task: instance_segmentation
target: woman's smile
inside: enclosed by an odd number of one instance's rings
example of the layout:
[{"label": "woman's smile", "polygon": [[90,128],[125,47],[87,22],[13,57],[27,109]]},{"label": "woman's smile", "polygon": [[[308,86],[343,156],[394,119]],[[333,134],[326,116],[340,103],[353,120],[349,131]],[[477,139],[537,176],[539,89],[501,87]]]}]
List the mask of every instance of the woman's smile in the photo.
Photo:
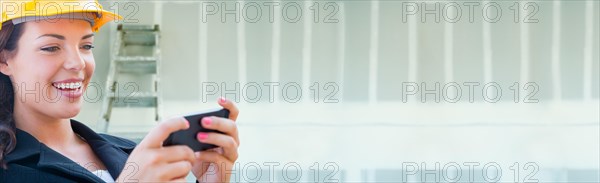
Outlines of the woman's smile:
[{"label": "woman's smile", "polygon": [[83,87],[83,79],[77,78],[71,78],[73,79],[68,79],[60,81],[54,82],[52,82],[52,85],[58,92],[62,96],[70,98],[80,98],[82,95],[84,90]]}]

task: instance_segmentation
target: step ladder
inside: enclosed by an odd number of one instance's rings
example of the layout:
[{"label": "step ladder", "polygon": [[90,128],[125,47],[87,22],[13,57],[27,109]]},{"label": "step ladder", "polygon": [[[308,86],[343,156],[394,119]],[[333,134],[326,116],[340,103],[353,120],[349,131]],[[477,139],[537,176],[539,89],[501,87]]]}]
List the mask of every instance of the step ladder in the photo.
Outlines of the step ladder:
[{"label": "step ladder", "polygon": [[160,34],[158,25],[129,25],[119,24],[117,28],[117,35],[111,57],[109,72],[106,82],[106,90],[104,97],[101,115],[97,128],[100,132],[107,133],[111,117],[111,113],[114,108],[154,108],[156,121],[160,120],[159,109],[161,101],[159,86],[159,73],[160,57],[159,40]]}]

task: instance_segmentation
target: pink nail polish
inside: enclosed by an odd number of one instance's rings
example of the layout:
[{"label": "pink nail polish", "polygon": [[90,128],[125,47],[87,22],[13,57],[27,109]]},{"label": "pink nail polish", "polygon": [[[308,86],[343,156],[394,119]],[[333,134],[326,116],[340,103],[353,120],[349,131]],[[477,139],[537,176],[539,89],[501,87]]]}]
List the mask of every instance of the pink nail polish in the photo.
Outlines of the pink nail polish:
[{"label": "pink nail polish", "polygon": [[202,119],[202,123],[204,126],[208,126],[212,123],[212,119],[210,117],[206,117]]},{"label": "pink nail polish", "polygon": [[197,136],[198,139],[203,140],[207,139],[208,135],[207,133],[198,133]]},{"label": "pink nail polish", "polygon": [[223,97],[220,97],[219,99],[219,103],[225,103],[226,101],[227,100]]}]

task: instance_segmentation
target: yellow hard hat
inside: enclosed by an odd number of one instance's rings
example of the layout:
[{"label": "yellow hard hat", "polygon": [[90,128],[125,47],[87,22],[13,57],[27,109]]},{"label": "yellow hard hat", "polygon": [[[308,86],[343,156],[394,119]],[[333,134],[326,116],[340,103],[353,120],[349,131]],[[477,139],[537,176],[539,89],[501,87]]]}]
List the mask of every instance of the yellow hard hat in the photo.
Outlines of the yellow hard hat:
[{"label": "yellow hard hat", "polygon": [[[87,20],[91,23],[93,32],[96,32],[101,26],[110,21],[123,19],[122,17],[114,13],[102,9],[102,7],[97,0],[60,0],[56,1],[48,0],[0,0],[0,11],[2,24],[8,21],[13,21],[15,24],[31,20],[63,18],[74,18]],[[2,25],[0,23],[0,30],[2,29]]]}]

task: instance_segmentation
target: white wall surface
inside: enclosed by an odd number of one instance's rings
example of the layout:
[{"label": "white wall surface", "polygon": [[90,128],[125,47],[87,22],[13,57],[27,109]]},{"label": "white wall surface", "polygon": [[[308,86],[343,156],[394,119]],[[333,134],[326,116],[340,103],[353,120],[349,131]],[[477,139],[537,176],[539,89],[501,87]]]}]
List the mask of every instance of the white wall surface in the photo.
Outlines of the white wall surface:
[{"label": "white wall surface", "polygon": [[[218,106],[213,102],[220,95],[211,95],[203,102],[202,82],[225,83],[230,88],[238,81],[263,83],[278,80],[282,85],[295,82],[309,92],[312,83],[334,82],[340,89],[335,95],[339,103],[322,103],[328,90],[321,90],[318,103],[313,103],[313,94],[303,93],[304,102],[292,103],[283,100],[281,87],[274,103],[269,102],[267,89],[263,87],[261,101],[252,104],[243,98],[257,94],[250,89],[248,95],[239,94],[241,114],[238,122],[241,135],[239,178],[233,180],[251,182],[258,171],[252,162],[259,164],[263,172],[258,180],[282,182],[281,170],[285,164],[297,162],[302,168],[301,182],[314,181],[314,170],[322,170],[320,181],[332,170],[323,168],[326,163],[333,162],[338,171],[333,178],[346,182],[421,182],[420,172],[413,176],[405,165],[424,164],[429,169],[439,162],[442,166],[457,163],[477,162],[475,181],[485,181],[480,171],[485,164],[496,163],[502,168],[501,182],[523,181],[534,169],[524,169],[526,163],[533,162],[538,169],[532,178],[544,182],[597,182],[600,158],[599,45],[599,1],[536,1],[538,23],[513,23],[511,1],[499,1],[503,11],[502,21],[486,25],[479,14],[471,24],[465,16],[457,23],[451,23],[452,32],[444,22],[434,23],[429,16],[427,22],[402,22],[402,1],[332,1],[341,9],[336,15],[338,23],[306,23],[305,17],[296,23],[284,22],[279,16],[270,24],[264,8],[262,21],[255,23],[236,23],[230,14],[224,24],[217,15],[208,16],[206,23],[202,22],[201,1],[106,1],[104,7],[119,8],[120,13],[127,15],[134,10],[124,8],[127,2],[138,9],[130,18],[139,20],[139,24],[160,24],[162,33],[161,41],[162,61],[160,79],[164,102],[162,116],[170,116]],[[419,95],[402,102],[402,82],[425,82],[430,89],[436,83],[481,82],[473,103],[468,102],[465,86],[462,99],[459,103],[435,102],[430,94],[426,103],[419,102]],[[152,109],[121,109],[114,112],[109,132],[138,140],[154,125]],[[95,50],[97,66],[94,81],[104,86],[116,24],[110,24],[98,33]],[[536,103],[513,102],[513,91],[509,87],[515,82],[535,82],[539,87]],[[85,103],[85,110],[76,117],[94,127],[100,116],[101,102]],[[496,103],[486,102],[482,96],[482,85],[497,82],[503,90],[502,99]],[[272,181],[268,175],[268,163],[279,162]],[[462,182],[469,182],[466,166],[462,166]],[[313,13],[299,1],[306,17]],[[514,175],[514,163],[518,163],[519,176]],[[434,181],[435,175],[428,174],[425,181]],[[530,90],[522,90],[521,98]],[[233,100],[235,95],[225,95]],[[467,13],[463,5],[463,17]]]}]

